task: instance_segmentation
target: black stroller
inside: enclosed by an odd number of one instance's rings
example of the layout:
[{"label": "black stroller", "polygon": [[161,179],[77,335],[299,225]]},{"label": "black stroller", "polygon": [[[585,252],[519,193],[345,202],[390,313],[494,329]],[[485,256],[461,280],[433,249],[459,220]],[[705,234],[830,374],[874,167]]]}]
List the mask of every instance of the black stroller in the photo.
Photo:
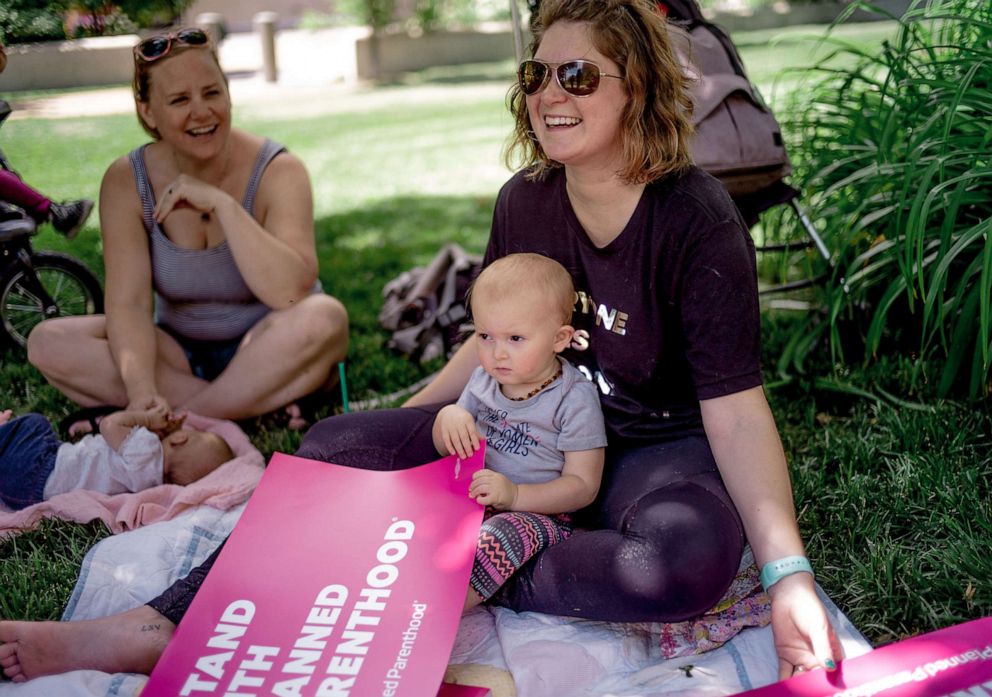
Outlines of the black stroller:
[{"label": "black stroller", "polygon": [[[756,246],[758,252],[790,252],[813,247],[830,264],[830,252],[799,203],[800,192],[785,181],[792,170],[778,123],[756,88],[749,80],[736,48],[724,30],[706,20],[695,0],[658,0],[658,8],[676,25],[683,29],[687,38],[686,46],[678,47],[686,59],[687,69],[694,74],[693,98],[696,106],[693,117],[697,133],[693,146],[693,155],[697,165],[723,182],[749,226],[754,226],[763,212],[779,205],[789,204],[809,239]],[[515,47],[518,61],[523,59],[524,31],[518,0],[510,0],[514,29]],[[812,286],[821,278],[807,278],[763,288],[761,294],[777,293]],[[533,18],[539,7],[541,0],[526,0]]]}]

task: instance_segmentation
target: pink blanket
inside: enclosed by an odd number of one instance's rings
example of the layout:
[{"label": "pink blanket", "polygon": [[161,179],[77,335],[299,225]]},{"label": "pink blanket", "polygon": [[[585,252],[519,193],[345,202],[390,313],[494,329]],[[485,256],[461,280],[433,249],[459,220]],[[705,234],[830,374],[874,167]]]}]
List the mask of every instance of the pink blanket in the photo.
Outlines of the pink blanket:
[{"label": "pink blanket", "polygon": [[230,445],[235,457],[198,481],[186,486],[166,484],[139,492],[110,495],[89,491],[76,491],[56,496],[51,499],[18,511],[8,512],[0,509],[0,540],[33,527],[44,518],[53,517],[78,522],[86,522],[101,519],[113,533],[119,533],[158,521],[170,519],[191,507],[206,505],[222,510],[227,510],[245,501],[254,489],[265,467],[264,458],[236,423],[205,417],[190,413],[185,421],[188,428],[217,433]]}]

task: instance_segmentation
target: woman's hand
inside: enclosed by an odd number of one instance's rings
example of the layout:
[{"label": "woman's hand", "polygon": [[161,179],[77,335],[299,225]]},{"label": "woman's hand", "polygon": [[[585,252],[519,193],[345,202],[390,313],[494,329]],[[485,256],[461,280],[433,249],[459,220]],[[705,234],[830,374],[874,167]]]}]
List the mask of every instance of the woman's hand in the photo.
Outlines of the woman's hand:
[{"label": "woman's hand", "polygon": [[189,208],[204,213],[211,214],[215,212],[220,202],[228,195],[221,190],[186,174],[179,174],[166,188],[161,198],[157,203],[154,214],[157,222],[162,223],[171,212],[178,208]]},{"label": "woman's hand", "polygon": [[[804,553],[794,510],[793,497],[785,455],[763,389],[759,387],[700,402],[704,426],[721,475],[743,521],[747,538],[758,560],[772,560]],[[801,572],[784,577],[770,587],[769,594],[772,599],[772,625],[781,678],[788,678],[796,671],[822,667],[832,670],[844,653],[829,623],[825,610],[816,593],[811,574]]]},{"label": "woman's hand", "polygon": [[148,409],[135,412],[136,418],[134,419],[135,425],[140,425],[155,433],[161,437],[161,432],[167,427],[169,418],[169,413],[163,406],[157,405]]},{"label": "woman's hand", "polygon": [[468,495],[482,505],[489,506],[499,510],[511,510],[516,500],[518,489],[517,485],[503,475],[492,470],[482,469],[474,472]]},{"label": "woman's hand", "polygon": [[[187,174],[179,174],[156,193],[159,199],[154,212],[156,221],[162,223],[176,210],[185,209],[211,219],[211,230],[221,235],[228,245],[238,270],[246,284],[259,301],[276,310],[290,308],[311,293],[317,280],[317,256],[314,238],[310,181],[303,163],[286,152],[273,158],[260,181],[253,213],[245,210],[238,199],[240,192],[231,193],[215,184]],[[231,148],[256,148],[262,142],[235,131],[232,135]],[[242,161],[237,166],[244,168],[246,176],[251,163]]]},{"label": "woman's hand", "polygon": [[171,413],[171,407],[167,399],[156,392],[132,398],[126,408],[129,411],[138,411],[159,410],[163,413]]},{"label": "woman's hand", "polygon": [[185,421],[187,414],[185,411],[175,412],[164,410],[160,407],[156,407],[148,410],[149,420],[146,427],[161,439],[180,429]]},{"label": "woman's hand", "polygon": [[783,578],[768,589],[772,600],[772,625],[775,647],[779,660],[779,680],[786,679],[797,673],[821,667],[833,671],[836,667],[836,661],[843,658],[843,649],[830,624],[825,609],[816,593],[812,576],[806,573],[797,573]]},{"label": "woman's hand", "polygon": [[176,430],[181,426],[186,414],[175,415],[162,405],[153,405],[147,408],[140,408],[121,410],[108,415],[99,422],[99,432],[114,450],[119,450],[121,445],[135,427],[143,427],[156,435],[160,439]]}]

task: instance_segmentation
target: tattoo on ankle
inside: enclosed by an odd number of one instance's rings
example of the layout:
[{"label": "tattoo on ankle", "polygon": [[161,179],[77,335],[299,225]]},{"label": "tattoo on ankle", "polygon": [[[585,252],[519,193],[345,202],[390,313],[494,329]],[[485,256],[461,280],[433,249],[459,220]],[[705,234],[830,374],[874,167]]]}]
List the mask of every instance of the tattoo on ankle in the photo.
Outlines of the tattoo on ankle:
[{"label": "tattoo on ankle", "polygon": [[158,631],[162,628],[160,624],[146,624],[141,626],[140,631],[143,632],[154,631]]}]

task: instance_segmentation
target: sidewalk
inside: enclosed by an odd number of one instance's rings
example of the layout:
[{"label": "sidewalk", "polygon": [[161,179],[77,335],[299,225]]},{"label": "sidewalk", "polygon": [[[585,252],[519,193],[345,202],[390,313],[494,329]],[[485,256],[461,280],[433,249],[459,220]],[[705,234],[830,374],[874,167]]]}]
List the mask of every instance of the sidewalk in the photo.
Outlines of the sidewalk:
[{"label": "sidewalk", "polygon": [[[311,114],[332,110],[342,96],[370,91],[368,87],[358,82],[354,42],[368,33],[367,28],[335,28],[316,30],[283,30],[276,34],[277,82],[265,82],[263,73],[262,52],[258,35],[251,33],[230,34],[222,43],[219,52],[221,64],[229,78],[233,102],[239,107],[258,107]],[[13,99],[15,110],[10,119],[37,118],[68,118],[133,112],[134,104],[129,85],[85,90],[28,99]]]}]

